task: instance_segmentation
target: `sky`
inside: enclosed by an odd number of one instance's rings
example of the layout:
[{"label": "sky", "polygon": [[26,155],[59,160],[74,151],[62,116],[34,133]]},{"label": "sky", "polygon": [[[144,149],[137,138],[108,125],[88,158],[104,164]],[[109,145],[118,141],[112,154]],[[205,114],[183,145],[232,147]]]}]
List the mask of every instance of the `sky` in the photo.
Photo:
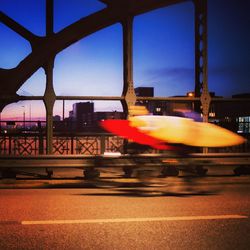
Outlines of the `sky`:
[{"label": "sky", "polygon": [[[155,96],[163,96],[184,95],[189,91],[194,91],[194,10],[192,2],[187,2],[155,10],[141,15],[134,18],[133,43],[133,70],[135,87],[154,87]],[[208,89],[221,96],[229,97],[234,94],[250,92],[250,14],[250,0],[208,0]],[[82,95],[121,96],[123,82],[122,47],[122,26],[118,23],[95,33],[81,40],[62,51],[56,56],[54,70],[54,87],[57,95]],[[45,36],[45,0],[0,0],[0,10],[32,32],[40,36]],[[83,17],[105,8],[104,4],[96,0],[54,0],[54,31],[57,32]],[[0,67],[7,69],[15,67],[31,52],[30,44],[24,39],[0,22]],[[1,115],[2,119],[23,117],[23,112],[28,117],[44,117],[45,109],[42,101],[30,102],[26,101],[6,106]],[[30,96],[43,95],[45,88],[45,71],[41,68],[22,85],[17,94]],[[95,102],[96,111],[122,110],[120,102]],[[57,100],[54,110],[54,114],[62,115],[62,102]],[[75,101],[67,101],[65,111],[66,117]]]}]

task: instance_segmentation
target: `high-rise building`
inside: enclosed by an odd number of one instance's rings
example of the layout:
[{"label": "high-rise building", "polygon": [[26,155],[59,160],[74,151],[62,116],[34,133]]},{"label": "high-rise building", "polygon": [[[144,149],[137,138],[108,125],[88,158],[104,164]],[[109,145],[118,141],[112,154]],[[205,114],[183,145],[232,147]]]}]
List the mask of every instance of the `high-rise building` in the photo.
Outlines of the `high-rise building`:
[{"label": "high-rise building", "polygon": [[98,112],[94,112],[94,103],[90,102],[81,102],[79,103],[74,103],[73,105],[73,109],[70,113],[70,118],[69,116],[70,124],[70,128],[75,129],[78,131],[98,132],[102,130],[101,129],[99,125],[99,121],[107,119],[124,119],[124,113],[122,112],[112,111]]},{"label": "high-rise building", "polygon": [[88,122],[88,121],[92,119],[88,117],[92,117],[94,112],[94,103],[90,102],[81,102],[77,103],[74,103],[73,105],[73,109],[74,110],[70,111],[70,117],[72,120],[73,124],[73,128],[80,130],[84,127],[93,125]]},{"label": "high-rise building", "polygon": [[89,114],[94,112],[94,103],[90,102],[80,102],[78,103],[74,103],[73,106],[73,120],[77,121],[81,121],[82,119],[83,113],[84,115]]}]

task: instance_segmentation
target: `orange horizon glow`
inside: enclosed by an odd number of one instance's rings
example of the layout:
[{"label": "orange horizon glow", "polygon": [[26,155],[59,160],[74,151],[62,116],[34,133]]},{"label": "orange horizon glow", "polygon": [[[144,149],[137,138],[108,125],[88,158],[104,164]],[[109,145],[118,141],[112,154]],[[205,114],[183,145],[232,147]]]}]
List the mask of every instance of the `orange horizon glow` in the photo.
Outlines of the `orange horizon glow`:
[{"label": "orange horizon glow", "polygon": [[[3,120],[14,120],[18,121],[29,120],[33,121],[40,120],[46,120],[46,112],[45,107],[43,101],[18,101],[20,102],[10,104],[4,107],[4,108],[0,114],[0,118],[3,122]],[[101,111],[105,112],[116,111],[122,111],[122,104],[118,101],[94,101],[94,108],[95,112]],[[54,107],[53,112],[53,116],[59,115],[62,119],[63,115],[63,101],[56,101]],[[84,102],[86,101],[78,101],[65,101],[64,114],[64,118],[69,118],[69,113],[73,108],[73,103]],[[25,120],[24,118],[25,115]]]}]

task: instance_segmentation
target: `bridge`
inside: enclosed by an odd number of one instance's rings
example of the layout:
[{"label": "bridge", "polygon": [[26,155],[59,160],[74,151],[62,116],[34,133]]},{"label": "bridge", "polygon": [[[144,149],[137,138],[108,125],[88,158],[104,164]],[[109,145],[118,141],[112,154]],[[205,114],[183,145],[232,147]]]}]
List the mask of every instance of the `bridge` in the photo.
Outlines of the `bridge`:
[{"label": "bridge", "polygon": [[[106,151],[118,151],[122,153],[123,140],[109,135],[96,135],[90,134],[86,135],[60,136],[53,134],[53,110],[56,100],[113,100],[121,102],[124,113],[128,116],[130,107],[139,101],[148,101],[193,102],[196,109],[202,106],[201,110],[204,123],[208,121],[211,102],[240,102],[249,103],[250,98],[225,98],[211,97],[208,89],[207,50],[207,0],[193,0],[195,27],[194,39],[195,43],[195,70],[194,97],[148,97],[136,96],[134,88],[132,51],[133,47],[133,20],[135,16],[159,8],[182,3],[188,0],[146,0],[142,1],[130,0],[100,0],[107,5],[104,9],[81,19],[56,33],[53,31],[54,17],[53,11],[54,7],[53,0],[46,0],[46,33],[44,37],[37,36],[4,13],[0,12],[0,19],[2,23],[28,41],[32,48],[32,52],[19,63],[17,67],[10,69],[0,69],[0,107],[1,111],[7,104],[23,100],[42,100],[46,109],[46,131],[45,135],[22,134],[17,136],[0,135],[1,151],[0,168],[24,166],[29,161],[34,162],[33,167],[44,165],[51,167],[75,166],[80,167],[78,154],[101,155]],[[53,82],[53,68],[56,55],[66,48],[93,33],[117,23],[121,23],[123,32],[123,90],[121,96],[61,96],[55,94]],[[43,96],[25,96],[16,94],[17,91],[28,78],[42,66],[46,74],[46,88]],[[224,152],[249,152],[248,144],[239,149],[224,149]],[[236,158],[240,165],[246,165],[249,156],[241,155]],[[220,164],[221,156],[215,156],[214,164]],[[225,160],[231,158],[231,154],[223,155]],[[54,166],[49,160],[56,160]],[[65,156],[54,156],[60,154],[68,154]],[[208,154],[201,157],[211,158]],[[209,151],[204,149],[205,154]]]}]

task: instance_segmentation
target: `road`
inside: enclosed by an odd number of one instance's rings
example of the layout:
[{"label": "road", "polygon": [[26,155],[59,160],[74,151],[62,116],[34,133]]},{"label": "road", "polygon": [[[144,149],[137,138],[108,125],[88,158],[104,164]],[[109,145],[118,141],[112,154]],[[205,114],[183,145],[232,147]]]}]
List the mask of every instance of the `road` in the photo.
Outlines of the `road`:
[{"label": "road", "polygon": [[65,186],[61,183],[45,181],[39,188],[8,188],[8,182],[0,191],[0,249],[106,249],[214,249],[250,249],[250,176],[244,177],[216,177],[194,178],[190,180],[180,177],[173,177],[154,181],[149,187],[134,180],[133,185],[127,181],[102,181],[88,186],[82,185],[86,188],[79,188],[83,180],[78,180]]}]

